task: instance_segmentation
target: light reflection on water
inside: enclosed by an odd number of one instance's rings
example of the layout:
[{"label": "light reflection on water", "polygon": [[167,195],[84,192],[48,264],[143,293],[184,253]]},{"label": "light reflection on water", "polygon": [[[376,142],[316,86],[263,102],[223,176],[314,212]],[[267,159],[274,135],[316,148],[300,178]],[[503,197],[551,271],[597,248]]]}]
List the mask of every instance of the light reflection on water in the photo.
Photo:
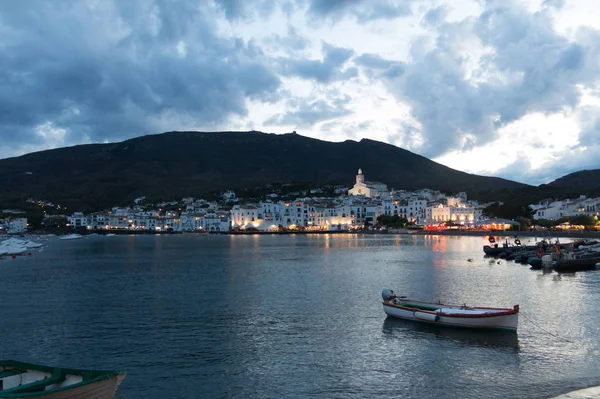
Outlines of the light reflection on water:
[{"label": "light reflection on water", "polygon": [[[77,367],[125,369],[130,373],[119,391],[128,398],[259,396],[313,397],[526,397],[541,398],[600,383],[599,350],[600,315],[596,310],[600,284],[600,273],[556,274],[529,270],[527,266],[483,257],[483,237],[391,235],[291,235],[287,236],[201,236],[89,237],[76,241],[56,241],[35,256],[0,262],[3,271],[0,352],[2,357]],[[519,303],[522,311],[518,334],[492,334],[436,328],[385,318],[380,301],[380,291],[385,287],[419,299],[507,308]]]}]

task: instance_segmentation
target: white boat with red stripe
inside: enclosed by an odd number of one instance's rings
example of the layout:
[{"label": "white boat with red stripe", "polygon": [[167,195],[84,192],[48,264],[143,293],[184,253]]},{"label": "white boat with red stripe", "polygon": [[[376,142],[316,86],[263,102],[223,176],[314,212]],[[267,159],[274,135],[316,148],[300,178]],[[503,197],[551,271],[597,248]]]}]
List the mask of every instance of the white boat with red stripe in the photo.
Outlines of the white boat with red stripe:
[{"label": "white boat with red stripe", "polygon": [[498,308],[472,307],[464,305],[452,305],[419,301],[410,299],[404,296],[396,296],[393,290],[384,289],[382,293],[384,311],[388,316],[434,325],[482,330],[499,330],[516,331],[518,326],[519,304],[511,308]]}]

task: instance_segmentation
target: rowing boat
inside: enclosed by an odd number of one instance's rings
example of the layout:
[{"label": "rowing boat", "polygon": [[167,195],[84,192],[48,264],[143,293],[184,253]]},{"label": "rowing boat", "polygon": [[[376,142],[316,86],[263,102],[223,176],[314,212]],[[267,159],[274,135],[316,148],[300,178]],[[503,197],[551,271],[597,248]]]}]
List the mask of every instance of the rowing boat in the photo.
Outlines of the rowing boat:
[{"label": "rowing boat", "polygon": [[407,320],[436,325],[452,327],[476,329],[501,330],[516,331],[518,324],[519,304],[511,308],[498,308],[472,307],[464,305],[451,305],[440,303],[435,303],[413,300],[403,296],[397,297],[392,290],[384,289],[382,293],[384,311],[389,316]]},{"label": "rowing boat", "polygon": [[0,360],[0,398],[22,399],[31,398],[56,399],[113,399],[120,383],[125,377],[126,373],[119,371],[68,369],[9,360]]}]

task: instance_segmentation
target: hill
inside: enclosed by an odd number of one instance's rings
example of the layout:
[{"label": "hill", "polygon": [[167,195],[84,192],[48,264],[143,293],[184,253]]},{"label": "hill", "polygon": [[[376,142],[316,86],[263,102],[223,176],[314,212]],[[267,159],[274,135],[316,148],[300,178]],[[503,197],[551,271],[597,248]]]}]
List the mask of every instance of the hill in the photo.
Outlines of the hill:
[{"label": "hill", "polygon": [[495,192],[530,187],[523,184],[499,178],[480,176],[457,171],[395,146],[367,139],[335,143],[305,137],[294,133],[279,135],[253,132],[173,132],[144,136],[117,143],[82,145],[33,153],[18,157],[0,160],[0,205],[7,206],[30,197],[52,201],[68,207],[72,210],[91,210],[129,203],[136,197],[143,196],[156,200],[176,199],[188,196],[199,196],[228,189],[236,190],[276,183],[309,182],[316,184],[353,184],[357,170],[362,168],[368,180],[381,181],[396,189],[416,189],[424,187],[452,192],[465,191],[474,198],[483,195],[492,198]]},{"label": "hill", "polygon": [[590,189],[600,191],[600,169],[596,169],[592,170],[584,170],[566,175],[546,185],[551,188],[570,189],[590,191]]}]

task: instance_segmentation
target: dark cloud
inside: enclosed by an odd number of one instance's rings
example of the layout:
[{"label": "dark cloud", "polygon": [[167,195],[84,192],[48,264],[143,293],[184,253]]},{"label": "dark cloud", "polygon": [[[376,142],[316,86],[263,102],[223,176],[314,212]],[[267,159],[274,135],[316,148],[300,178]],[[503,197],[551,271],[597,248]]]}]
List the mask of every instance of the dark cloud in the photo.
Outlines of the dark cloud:
[{"label": "dark cloud", "polygon": [[410,15],[412,13],[409,1],[402,2],[387,0],[311,0],[307,13],[312,16],[322,19],[328,19],[335,22],[347,17],[353,18],[360,23],[364,23],[380,19],[394,19],[398,17]]},{"label": "dark cloud", "polygon": [[281,73],[287,76],[297,76],[306,79],[311,79],[321,83],[328,83],[340,80],[347,80],[358,75],[357,68],[352,67],[344,68],[345,64],[354,54],[353,50],[345,48],[336,47],[324,42],[323,41],[322,48],[324,55],[323,60],[313,60],[297,58],[285,58],[279,60]]},{"label": "dark cloud", "polygon": [[[590,87],[600,76],[596,63],[600,47],[595,40],[599,36],[596,31],[580,31],[581,44],[573,43],[554,31],[551,15],[545,10],[532,14],[514,2],[488,2],[483,13],[477,18],[471,18],[455,23],[443,23],[439,26],[437,39],[433,44],[426,41],[414,41],[411,53],[412,62],[406,65],[406,71],[400,79],[393,80],[390,86],[396,97],[410,105],[412,115],[422,126],[423,144],[419,151],[424,155],[433,157],[451,150],[467,149],[495,140],[499,128],[532,112],[550,113],[574,108],[580,101],[579,86]],[[464,51],[468,43],[481,43],[488,51],[480,59],[472,58],[472,50]]]},{"label": "dark cloud", "polygon": [[302,100],[296,99],[288,102],[290,111],[274,116],[265,122],[266,125],[278,125],[311,126],[319,122],[332,120],[352,114],[352,110],[348,106],[352,99],[347,96],[327,100],[323,99],[319,99],[309,102]]},{"label": "dark cloud", "polygon": [[[578,28],[569,39],[555,32],[553,18],[565,1],[545,0],[538,12],[531,13],[520,3],[508,0],[483,2],[482,14],[456,22],[446,22],[447,8],[430,8],[416,23],[427,29],[427,36],[412,38],[409,56],[403,61],[387,59],[375,53],[355,54],[353,50],[322,42],[322,56],[306,57],[314,44],[298,33],[305,29],[295,25],[298,11],[310,22],[333,23],[343,20],[361,23],[410,15],[412,2],[385,0],[256,0],[158,0],[54,1],[30,0],[26,2],[0,1],[0,155],[53,146],[117,140],[166,130],[203,128],[217,130],[236,120],[246,124],[247,102],[283,102],[288,108],[268,122],[335,130],[351,137],[372,127],[339,119],[352,113],[351,99],[334,90],[361,74],[369,85],[381,80],[394,96],[411,110],[411,121],[400,121],[386,132],[389,141],[433,158],[448,151],[472,148],[497,139],[500,128],[530,113],[579,112],[581,118],[580,147],[567,149],[560,167],[567,172],[579,165],[600,167],[598,159],[600,128],[597,109],[580,107],[581,88],[591,93],[600,77],[600,33],[592,28]],[[262,21],[280,12],[289,17],[287,34],[260,35],[248,40],[232,37],[248,21]],[[305,78],[304,86],[316,90],[308,101],[293,98],[292,87],[282,90],[279,76]],[[530,167],[523,162],[504,172],[513,174]],[[357,78],[344,91],[364,83]]]},{"label": "dark cloud", "polygon": [[230,115],[246,115],[246,98],[273,102],[280,84],[279,77],[269,69],[269,62],[252,43],[216,37],[213,19],[194,1],[169,2],[156,0],[152,1],[100,2],[30,2],[26,5],[10,2],[0,2],[0,26],[4,30],[0,40],[0,129],[4,143],[44,144],[48,137],[39,133],[39,126],[52,126],[56,129],[65,129],[64,144],[86,141],[99,142],[155,132],[160,119],[177,120],[188,119],[207,126],[225,121]]}]

